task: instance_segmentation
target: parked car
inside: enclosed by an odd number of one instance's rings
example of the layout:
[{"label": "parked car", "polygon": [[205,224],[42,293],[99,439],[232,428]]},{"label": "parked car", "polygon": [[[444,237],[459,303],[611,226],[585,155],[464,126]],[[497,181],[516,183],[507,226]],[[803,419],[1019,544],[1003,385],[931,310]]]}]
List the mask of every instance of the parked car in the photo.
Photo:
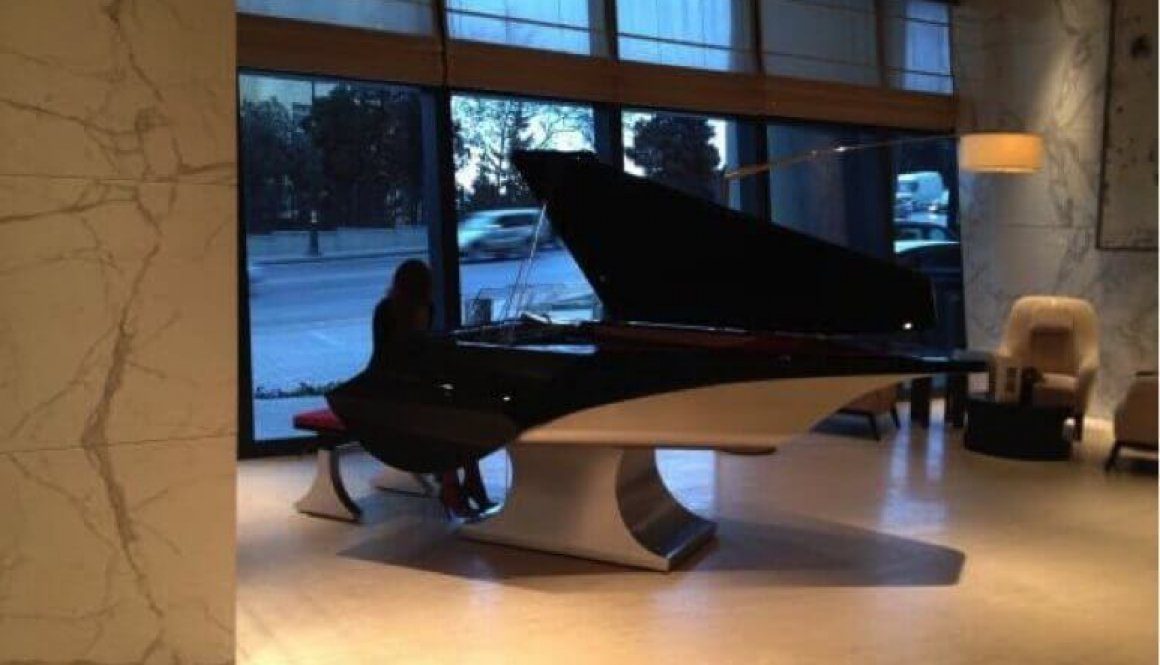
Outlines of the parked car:
[{"label": "parked car", "polygon": [[941,223],[930,222],[908,221],[910,222],[895,222],[894,227],[894,247],[896,256],[912,248],[924,246],[933,243],[958,243],[958,236],[954,231]]},{"label": "parked car", "polygon": [[932,206],[937,206],[948,192],[943,181],[941,174],[935,171],[920,171],[898,174],[896,183],[895,204],[896,216],[916,211],[932,210]]},{"label": "parked car", "polygon": [[[514,208],[472,212],[464,219],[458,229],[459,252],[462,258],[469,261],[482,260],[489,258],[526,256],[530,250],[541,210],[537,208]],[[546,221],[541,231],[540,248],[558,246],[550,225]]]},{"label": "parked car", "polygon": [[949,213],[950,201],[950,189],[944,189],[942,194],[938,198],[938,199],[927,206],[927,211],[931,213],[937,213],[945,216]]}]

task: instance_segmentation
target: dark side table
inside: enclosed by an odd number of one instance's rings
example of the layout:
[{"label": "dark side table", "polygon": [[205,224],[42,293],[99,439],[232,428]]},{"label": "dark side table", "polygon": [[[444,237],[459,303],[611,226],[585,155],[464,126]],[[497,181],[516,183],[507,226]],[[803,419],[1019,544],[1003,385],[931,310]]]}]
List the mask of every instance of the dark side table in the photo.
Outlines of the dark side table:
[{"label": "dark side table", "polygon": [[1070,414],[1069,409],[1062,407],[1023,405],[1016,403],[997,402],[987,397],[971,397],[966,400],[967,421],[964,439],[965,447],[972,451],[1006,458],[1026,460],[1067,460],[1071,454],[1071,443],[1063,434],[1064,423]]},{"label": "dark side table", "polygon": [[[950,354],[961,366],[960,370],[945,373],[945,422],[952,427],[962,428],[964,423],[969,386],[969,374],[989,371],[990,352],[959,349]],[[932,377],[926,376],[913,379],[910,383],[910,419],[912,423],[929,428],[933,382]]]}]

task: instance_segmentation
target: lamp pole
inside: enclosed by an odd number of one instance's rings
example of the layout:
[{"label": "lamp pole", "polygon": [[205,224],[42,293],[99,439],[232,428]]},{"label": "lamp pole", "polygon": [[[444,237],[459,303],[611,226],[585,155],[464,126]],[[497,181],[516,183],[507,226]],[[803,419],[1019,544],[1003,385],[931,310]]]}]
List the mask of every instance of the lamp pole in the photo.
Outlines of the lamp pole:
[{"label": "lamp pole", "polygon": [[1034,134],[999,132],[974,132],[911,137],[851,145],[843,145],[816,149],[794,154],[765,163],[744,166],[727,171],[722,176],[721,184],[723,200],[727,200],[728,186],[731,180],[768,172],[831,155],[836,156],[872,149],[951,139],[963,140],[959,167],[970,171],[997,173],[1033,173],[1042,167],[1043,149],[1042,137]]},{"label": "lamp pole", "polygon": [[744,166],[724,172],[721,183],[723,201],[727,200],[729,183],[733,180],[778,170],[831,155],[836,156],[873,149],[959,138],[960,134],[943,134],[907,138],[850,145],[843,145],[813,149],[793,154],[764,163]]}]

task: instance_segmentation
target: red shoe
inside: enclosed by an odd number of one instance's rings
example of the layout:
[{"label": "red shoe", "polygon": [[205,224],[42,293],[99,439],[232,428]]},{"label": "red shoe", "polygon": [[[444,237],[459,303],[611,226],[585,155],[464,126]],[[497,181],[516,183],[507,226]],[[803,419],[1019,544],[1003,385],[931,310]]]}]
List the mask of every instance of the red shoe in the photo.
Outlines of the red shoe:
[{"label": "red shoe", "polygon": [[449,519],[453,516],[462,519],[474,519],[478,516],[478,512],[471,508],[461,487],[456,472],[444,474],[441,484],[439,498],[444,510],[445,517]]},{"label": "red shoe", "polygon": [[480,513],[485,513],[493,510],[499,505],[495,502],[491,501],[487,494],[477,463],[465,467],[465,475],[463,485],[463,490],[467,496],[476,506]]}]

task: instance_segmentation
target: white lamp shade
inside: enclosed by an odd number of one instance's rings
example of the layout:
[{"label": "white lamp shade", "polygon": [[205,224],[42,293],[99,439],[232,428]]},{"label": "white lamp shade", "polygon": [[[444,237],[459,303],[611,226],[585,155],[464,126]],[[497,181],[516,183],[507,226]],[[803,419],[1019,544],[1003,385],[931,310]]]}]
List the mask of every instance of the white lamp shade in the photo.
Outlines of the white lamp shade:
[{"label": "white lamp shade", "polygon": [[960,168],[969,171],[999,173],[1032,173],[1041,169],[1043,161],[1043,140],[1039,135],[1024,133],[988,133],[965,134],[961,137],[958,151]]}]

